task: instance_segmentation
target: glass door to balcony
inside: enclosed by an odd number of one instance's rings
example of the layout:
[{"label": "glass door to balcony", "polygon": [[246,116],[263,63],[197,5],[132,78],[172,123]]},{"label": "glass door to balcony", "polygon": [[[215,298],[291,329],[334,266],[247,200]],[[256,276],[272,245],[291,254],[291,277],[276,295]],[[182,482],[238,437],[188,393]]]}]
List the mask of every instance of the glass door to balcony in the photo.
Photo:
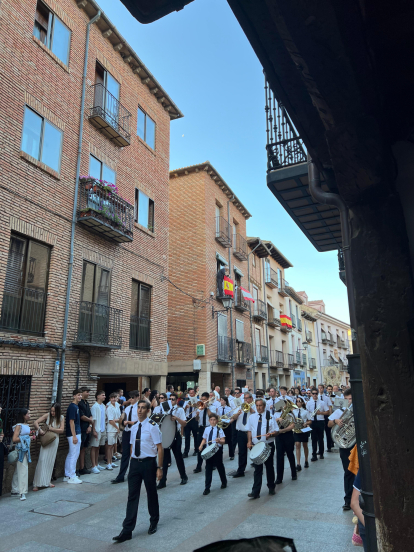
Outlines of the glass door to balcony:
[{"label": "glass door to balcony", "polygon": [[108,344],[109,332],[110,271],[92,263],[84,261],[81,299],[81,303],[79,312],[78,341],[100,345]]},{"label": "glass door to balcony", "polygon": [[256,362],[261,362],[261,356],[260,329],[256,328],[255,329],[255,337],[256,357]]},{"label": "glass door to balcony", "polygon": [[133,280],[132,283],[131,306],[130,325],[130,348],[133,349],[150,350],[150,332],[151,322],[150,318],[151,314],[151,287],[143,283]]},{"label": "glass door to balcony", "polygon": [[120,85],[108,71],[107,71],[98,63],[96,64],[95,83],[95,98],[94,105],[102,108],[105,117],[112,126],[117,126],[119,117],[119,99]]}]

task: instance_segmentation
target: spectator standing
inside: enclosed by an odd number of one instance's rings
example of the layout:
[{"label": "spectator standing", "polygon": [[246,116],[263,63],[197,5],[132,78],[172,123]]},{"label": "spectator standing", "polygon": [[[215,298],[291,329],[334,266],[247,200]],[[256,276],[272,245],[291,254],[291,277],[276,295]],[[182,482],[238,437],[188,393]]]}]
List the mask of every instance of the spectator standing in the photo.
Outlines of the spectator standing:
[{"label": "spectator standing", "polygon": [[29,428],[30,412],[28,409],[22,408],[17,417],[16,423],[13,427],[13,435],[12,442],[17,445],[18,455],[18,459],[12,481],[12,491],[11,495],[16,497],[20,495],[20,500],[26,500],[26,495],[28,491],[28,463],[31,462],[30,451],[30,426]]},{"label": "spectator standing", "polygon": [[86,450],[90,445],[90,439],[92,435],[94,421],[91,412],[90,406],[88,400],[90,392],[90,389],[86,387],[82,387],[80,390],[82,394],[82,398],[78,405],[80,414],[81,438],[81,446],[79,462],[80,462],[80,467],[79,474],[82,475],[91,474],[90,470],[85,468],[85,454]]},{"label": "spectator standing", "polygon": [[[174,386],[172,385],[167,385],[167,393],[166,393],[168,400],[172,392],[174,392]],[[145,393],[145,388],[144,390],[144,395]]]},{"label": "spectator standing", "polygon": [[119,417],[118,410],[116,406],[116,403],[118,395],[115,393],[111,393],[110,397],[110,403],[107,407],[106,413],[107,419],[107,449],[106,453],[107,463],[106,469],[111,470],[115,467],[112,462],[114,445],[116,444],[119,432]]},{"label": "spectator standing", "polygon": [[124,428],[122,435],[122,452],[121,467],[118,476],[110,483],[115,484],[123,482],[127,470],[129,465],[130,457],[130,442],[132,426],[138,421],[138,409],[136,405],[139,399],[139,391],[131,391],[129,394],[130,398],[129,403],[122,415],[119,425]]},{"label": "spectator standing", "polygon": [[123,389],[119,389],[116,391],[119,397],[119,402],[120,400],[121,404],[126,401],[126,396],[125,398]]},{"label": "spectator standing", "polygon": [[[115,459],[119,459],[123,456],[118,452],[117,446],[118,448],[118,440],[120,444],[122,441],[122,429],[118,423],[119,430],[116,441],[114,445],[113,452],[113,456]],[[116,395],[117,395],[116,400],[115,406],[117,410],[117,419],[120,420],[123,410],[124,410],[122,405],[120,401],[120,396],[117,390]],[[113,465],[113,467],[118,467],[115,465]]]},{"label": "spectator standing", "polygon": [[81,438],[80,413],[78,404],[82,399],[82,393],[80,389],[75,389],[73,392],[73,401],[68,407],[66,414],[66,435],[69,447],[69,451],[65,463],[65,476],[63,480],[71,484],[81,484],[82,480],[76,475],[76,464],[80,454]]},{"label": "spectator standing", "polygon": [[98,390],[95,396],[96,401],[92,407],[91,410],[92,417],[94,421],[91,442],[91,459],[92,467],[91,472],[96,474],[105,469],[105,468],[99,465],[99,447],[105,445],[106,439],[106,409],[103,403],[106,396],[104,390]]},{"label": "spectator standing", "polygon": [[64,433],[64,418],[61,414],[61,407],[59,403],[54,403],[51,407],[49,412],[40,417],[33,423],[40,436],[46,434],[38,424],[46,423],[49,431],[56,434],[56,438],[49,444],[45,447],[41,447],[39,457],[36,468],[33,484],[33,491],[38,491],[39,488],[56,487],[51,482],[52,474],[56,458],[59,442],[60,435]]},{"label": "spectator standing", "polygon": [[[3,472],[4,474],[4,461],[5,455],[6,457],[8,453],[8,449],[6,446],[3,441],[4,437],[3,424],[2,420],[0,418],[0,498],[2,494]],[[0,415],[2,411],[1,405],[0,408]]]}]

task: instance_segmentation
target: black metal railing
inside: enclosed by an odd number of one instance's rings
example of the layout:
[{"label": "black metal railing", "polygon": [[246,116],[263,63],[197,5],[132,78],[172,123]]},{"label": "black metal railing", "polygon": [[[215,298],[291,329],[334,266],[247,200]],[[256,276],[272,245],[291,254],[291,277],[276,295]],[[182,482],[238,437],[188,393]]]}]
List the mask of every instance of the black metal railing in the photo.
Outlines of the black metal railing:
[{"label": "black metal railing", "polygon": [[234,299],[234,307],[239,310],[241,311],[245,311],[249,310],[249,301],[246,301],[243,297],[242,293],[239,287],[238,287],[235,294]]},{"label": "black metal railing", "polygon": [[216,240],[222,245],[227,248],[231,248],[232,244],[231,229],[230,225],[224,217],[220,216],[216,218],[215,222],[216,224]]},{"label": "black metal railing", "polygon": [[32,376],[2,375],[0,379],[0,403],[2,408],[1,419],[3,424],[4,444],[10,444],[12,439],[13,431],[12,427],[15,423],[17,415],[20,409],[29,407],[31,384]]},{"label": "black metal railing", "polygon": [[294,366],[294,355],[292,354],[287,354],[287,368],[293,370]]},{"label": "black metal railing", "polygon": [[316,360],[315,358],[311,358],[309,362],[309,369],[316,369]]},{"label": "black metal railing", "polygon": [[276,98],[265,76],[265,92],[266,104],[265,108],[266,116],[266,126],[267,142],[266,147],[268,160],[267,165],[268,172],[307,161],[307,156],[303,141],[298,134],[285,108]]},{"label": "black metal railing", "polygon": [[292,323],[292,327],[295,328],[296,328],[296,317],[295,315],[291,313],[290,315]]},{"label": "black metal railing", "polygon": [[295,353],[294,363],[297,365],[301,364],[300,363],[300,353],[298,352]]},{"label": "black metal railing", "polygon": [[278,276],[277,272],[267,265],[265,269],[265,282],[269,287],[273,288],[277,288],[278,286]]},{"label": "black metal railing", "polygon": [[[112,95],[102,83],[99,83],[91,86],[93,96],[93,100],[90,109],[89,118],[98,125],[101,130],[112,140],[120,143],[117,145],[128,145],[131,141],[130,124],[131,118],[131,114],[119,101],[116,97]],[[108,124],[112,128],[108,129]]]},{"label": "black metal railing", "polygon": [[284,366],[284,353],[281,351],[275,350],[271,350],[270,353],[270,357],[269,362],[270,360],[270,366],[281,368],[285,367]]},{"label": "black metal railing", "polygon": [[111,186],[103,184],[93,179],[81,179],[79,189],[78,221],[82,223],[95,233],[99,233],[104,237],[119,242],[131,241],[133,237],[134,217],[134,207],[129,203],[117,194],[111,191]]},{"label": "black metal railing", "polygon": [[307,356],[306,354],[302,354],[302,361],[301,365],[305,367],[307,366]]},{"label": "black metal railing", "polygon": [[269,358],[268,347],[263,345],[256,345],[256,362],[261,364],[269,362]]},{"label": "black metal railing", "polygon": [[235,351],[236,357],[235,359],[237,364],[246,365],[251,364],[252,360],[252,351],[251,344],[246,342],[241,342],[237,341],[235,345]]},{"label": "black metal railing", "polygon": [[275,309],[268,309],[268,325],[274,327],[279,327],[281,326],[280,313]]},{"label": "black metal railing", "polygon": [[121,348],[122,344],[121,323],[122,311],[108,306],[86,301],[78,301],[78,324],[74,344],[81,346],[91,346],[113,348]]},{"label": "black metal railing", "polygon": [[257,299],[255,299],[255,301],[253,311],[253,316],[258,319],[266,320],[267,318],[267,311],[265,302],[261,300]]},{"label": "black metal railing", "polygon": [[130,320],[130,337],[129,348],[136,350],[150,350],[151,346],[150,341],[151,331],[151,319],[139,317],[135,315],[131,315]]},{"label": "black metal railing", "polygon": [[224,336],[218,336],[217,343],[218,350],[217,351],[217,360],[220,362],[231,362],[233,358],[233,349],[234,349],[232,341],[230,337]]},{"label": "black metal railing", "polygon": [[235,257],[242,261],[243,261],[247,260],[248,256],[247,247],[247,243],[245,239],[241,234],[238,233],[234,235],[233,244],[233,252]]},{"label": "black metal railing", "polygon": [[289,287],[289,283],[286,280],[282,279],[279,282],[279,290],[278,290],[281,295],[287,297],[289,294],[287,290],[285,289]]},{"label": "black metal railing", "polygon": [[30,288],[14,285],[6,282],[3,297],[0,319],[0,328],[6,330],[11,330],[20,333],[31,334],[40,336],[44,336],[44,323],[46,308],[46,303],[47,293]]},{"label": "black metal railing", "polygon": [[306,331],[306,341],[309,343],[311,343],[313,338],[312,333],[311,331]]}]

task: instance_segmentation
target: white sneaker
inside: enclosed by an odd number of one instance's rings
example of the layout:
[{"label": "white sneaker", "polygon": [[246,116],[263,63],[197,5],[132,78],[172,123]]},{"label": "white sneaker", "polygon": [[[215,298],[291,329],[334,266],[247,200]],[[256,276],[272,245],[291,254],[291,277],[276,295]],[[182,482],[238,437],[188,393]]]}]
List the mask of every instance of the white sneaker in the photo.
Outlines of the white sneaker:
[{"label": "white sneaker", "polygon": [[74,478],[69,478],[68,483],[69,484],[81,484],[82,482],[83,481],[76,477],[72,477]]},{"label": "white sneaker", "polygon": [[92,469],[91,467],[91,472],[95,474],[99,474],[100,472],[100,471],[97,467],[93,467]]},{"label": "white sneaker", "polygon": [[25,494],[21,494],[20,499],[21,501],[26,500],[26,495]]},{"label": "white sneaker", "polygon": [[112,468],[117,468],[119,465],[113,462],[111,464]]},{"label": "white sneaker", "polygon": [[107,468],[106,467],[99,465],[97,465],[98,470],[103,471]]},{"label": "white sneaker", "polygon": [[122,455],[120,453],[116,453],[115,455],[117,459],[121,459],[122,457]]},{"label": "white sneaker", "polygon": [[66,475],[63,479],[63,482],[68,482],[70,478],[67,476]]},{"label": "white sneaker", "polygon": [[111,464],[107,464],[106,469],[109,470],[113,470],[113,468]]}]

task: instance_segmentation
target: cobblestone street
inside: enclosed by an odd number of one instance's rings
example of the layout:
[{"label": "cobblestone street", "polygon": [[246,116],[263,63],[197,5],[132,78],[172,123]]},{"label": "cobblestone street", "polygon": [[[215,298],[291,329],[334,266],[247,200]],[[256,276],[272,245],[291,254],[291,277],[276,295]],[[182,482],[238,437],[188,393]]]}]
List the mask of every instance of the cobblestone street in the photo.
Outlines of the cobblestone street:
[{"label": "cobblestone street", "polygon": [[[251,500],[246,498],[252,487],[253,469],[249,466],[245,478],[233,479],[229,477],[228,489],[220,490],[219,475],[215,472],[210,496],[201,496],[204,489],[204,471],[200,474],[192,474],[197,459],[193,456],[185,460],[190,482],[185,486],[179,486],[179,476],[174,462],[168,473],[167,488],[159,491],[161,516],[157,534],[148,536],[149,518],[147,511],[145,491],[143,486],[137,526],[132,540],[122,544],[122,550],[177,552],[189,552],[201,546],[220,539],[233,539],[270,534],[294,538],[298,552],[349,552],[354,549],[351,544],[352,530],[352,512],[343,512],[343,474],[339,454],[325,454],[325,459],[312,464],[298,474],[298,481],[291,481],[290,470],[286,466],[283,485],[277,485],[277,494],[273,497],[268,495],[267,488],[263,486],[260,500]],[[26,552],[101,551],[113,549],[112,537],[120,532],[127,498],[127,482],[115,486],[110,483],[116,472],[103,471],[98,475],[82,476],[83,484],[78,486],[65,484],[59,478],[55,488],[28,494],[25,503],[7,495],[0,499],[0,551]],[[237,454],[234,461],[229,461],[226,450],[225,465],[227,474],[237,468]]]}]

